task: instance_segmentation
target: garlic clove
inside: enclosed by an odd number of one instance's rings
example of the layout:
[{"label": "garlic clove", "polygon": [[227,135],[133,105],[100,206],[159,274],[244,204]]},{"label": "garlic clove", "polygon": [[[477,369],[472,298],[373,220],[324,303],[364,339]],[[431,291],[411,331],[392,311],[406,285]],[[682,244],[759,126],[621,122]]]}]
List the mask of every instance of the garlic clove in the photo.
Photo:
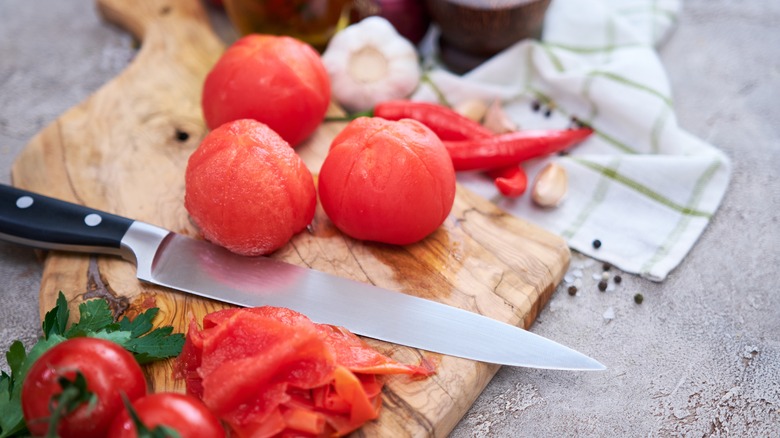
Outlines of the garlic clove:
[{"label": "garlic clove", "polygon": [[507,116],[499,100],[495,100],[488,108],[484,116],[483,125],[488,129],[497,134],[501,134],[518,130],[517,125]]},{"label": "garlic clove", "polygon": [[558,206],[562,201],[567,193],[568,189],[568,177],[565,168],[555,163],[548,163],[536,176],[531,193],[532,200],[538,205],[546,208]]},{"label": "garlic clove", "polygon": [[483,101],[479,99],[467,99],[456,104],[453,109],[460,114],[476,122],[480,123],[483,119],[488,109],[488,105]]}]

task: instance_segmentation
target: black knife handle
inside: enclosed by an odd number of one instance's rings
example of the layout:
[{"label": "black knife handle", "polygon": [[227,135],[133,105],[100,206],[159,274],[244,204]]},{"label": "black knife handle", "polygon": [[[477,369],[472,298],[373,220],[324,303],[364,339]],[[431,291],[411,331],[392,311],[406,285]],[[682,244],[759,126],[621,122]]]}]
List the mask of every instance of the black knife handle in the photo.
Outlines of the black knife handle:
[{"label": "black knife handle", "polygon": [[123,236],[134,221],[130,219],[12,187],[4,184],[0,184],[0,238],[10,241],[40,248],[84,252],[96,252],[114,254],[122,254],[120,247]]}]

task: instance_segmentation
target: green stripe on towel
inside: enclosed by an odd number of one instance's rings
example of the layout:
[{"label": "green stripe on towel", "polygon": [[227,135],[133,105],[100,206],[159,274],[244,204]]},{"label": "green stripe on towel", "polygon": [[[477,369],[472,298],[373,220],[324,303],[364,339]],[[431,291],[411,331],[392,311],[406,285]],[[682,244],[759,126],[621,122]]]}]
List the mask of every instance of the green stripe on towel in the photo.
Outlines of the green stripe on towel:
[{"label": "green stripe on towel", "polygon": [[[644,273],[650,273],[655,265],[662,259],[667,256],[673,246],[679,241],[679,237],[687,228],[692,218],[690,215],[683,215],[680,219],[673,230],[669,234],[653,255],[642,267],[640,271]],[[689,208],[692,208],[700,202],[706,187],[712,179],[722,163],[718,161],[711,164],[702,174],[697,181],[688,204]]]},{"label": "green stripe on towel", "polygon": [[683,206],[660,194],[646,186],[626,176],[619,173],[614,169],[577,157],[570,157],[573,161],[598,172],[610,179],[620,183],[647,197],[680,213],[686,215],[708,218],[713,214],[707,212],[701,211],[687,206]]},{"label": "green stripe on towel", "polygon": [[558,49],[574,53],[585,54],[596,54],[605,52],[610,53],[618,49],[644,47],[642,44],[631,44],[611,45],[596,47],[575,46],[555,43],[546,42],[541,44],[548,47],[551,49]]},{"label": "green stripe on towel", "polygon": [[594,76],[603,77],[624,85],[641,90],[658,97],[660,99],[667,105],[671,107],[673,104],[671,98],[654,89],[624,77],[608,71],[594,70],[587,75]]},{"label": "green stripe on towel", "polygon": [[[564,238],[568,240],[576,234],[594,210],[604,201],[607,192],[610,186],[610,179],[605,177],[603,173],[590,200],[583,210],[578,214],[574,221],[570,224],[568,228],[561,233]],[[618,164],[618,160],[613,160],[614,167]],[[611,170],[616,172],[613,167]]]}]

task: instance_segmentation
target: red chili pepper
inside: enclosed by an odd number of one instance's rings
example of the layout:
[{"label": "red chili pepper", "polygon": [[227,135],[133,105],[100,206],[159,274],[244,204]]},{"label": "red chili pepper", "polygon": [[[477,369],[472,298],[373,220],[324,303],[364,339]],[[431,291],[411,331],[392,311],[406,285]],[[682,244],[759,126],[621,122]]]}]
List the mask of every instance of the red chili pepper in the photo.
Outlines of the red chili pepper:
[{"label": "red chili pepper", "polygon": [[502,195],[509,197],[519,197],[526,191],[528,183],[527,175],[523,168],[519,165],[514,165],[492,170],[487,172],[488,176],[494,179],[494,184]]},{"label": "red chili pepper", "polygon": [[456,171],[467,170],[481,170],[494,169],[514,165],[529,159],[546,155],[563,150],[584,140],[593,132],[591,128],[580,128],[567,130],[535,130],[517,131],[485,138],[459,141],[444,141]]},{"label": "red chili pepper", "polygon": [[458,141],[485,138],[493,136],[492,132],[478,123],[445,106],[435,103],[406,100],[395,100],[378,103],[373,110],[373,116],[395,121],[406,118],[413,119],[422,123],[432,130],[443,141]]}]

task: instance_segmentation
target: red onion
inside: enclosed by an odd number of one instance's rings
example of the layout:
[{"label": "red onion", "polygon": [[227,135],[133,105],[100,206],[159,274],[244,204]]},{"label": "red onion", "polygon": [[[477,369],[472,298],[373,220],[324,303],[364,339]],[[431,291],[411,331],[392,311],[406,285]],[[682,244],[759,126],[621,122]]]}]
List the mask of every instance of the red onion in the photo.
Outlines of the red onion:
[{"label": "red onion", "polygon": [[369,16],[380,16],[388,20],[400,34],[409,40],[415,45],[419,43],[425,35],[430,25],[430,17],[423,0],[354,0],[349,20],[353,23],[357,22]]}]

